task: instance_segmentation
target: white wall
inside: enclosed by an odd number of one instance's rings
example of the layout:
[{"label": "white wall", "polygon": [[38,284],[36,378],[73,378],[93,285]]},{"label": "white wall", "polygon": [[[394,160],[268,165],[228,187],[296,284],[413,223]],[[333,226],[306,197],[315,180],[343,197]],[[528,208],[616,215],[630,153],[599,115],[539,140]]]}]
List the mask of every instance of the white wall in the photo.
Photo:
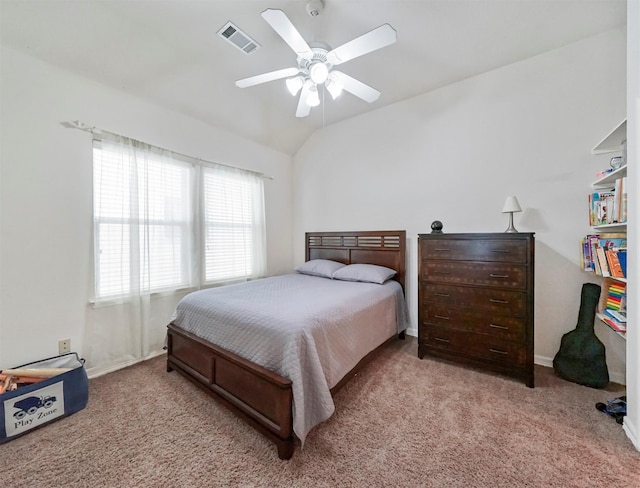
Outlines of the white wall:
[{"label": "white wall", "polygon": [[[84,341],[84,324],[94,319],[115,326],[123,308],[111,307],[95,310],[87,304],[91,287],[92,258],[91,249],[92,223],[92,158],[90,133],[61,127],[60,122],[78,119],[88,124],[192,156],[261,172],[274,178],[265,182],[269,274],[288,272],[292,268],[291,157],[91,81],[70,74],[4,47],[1,52],[0,91],[1,116],[0,145],[0,369],[58,354],[59,339],[71,338],[72,349],[82,355],[88,346]],[[177,297],[156,301],[153,312],[155,323],[162,327],[169,322]],[[108,332],[102,340],[110,340]]]},{"label": "white wall", "polygon": [[[591,149],[625,117],[625,30],[610,31],[548,53],[443,88],[329,127],[315,133],[294,157],[294,237],[306,231],[382,229],[407,229],[409,258],[407,292],[412,324],[411,335],[417,335],[417,234],[429,232],[432,220],[442,220],[445,232],[503,232],[507,226],[507,216],[500,213],[506,196],[515,194],[526,211],[514,216],[517,229],[536,233],[535,361],[549,366],[559,346],[561,336],[576,326],[582,283],[597,279],[579,268],[579,239],[589,232],[587,216],[587,194],[598,170],[608,167],[608,156],[592,156]],[[606,345],[609,371],[613,381],[625,382],[625,341],[597,323],[596,333]],[[294,263],[304,260],[301,249],[294,247]]]}]

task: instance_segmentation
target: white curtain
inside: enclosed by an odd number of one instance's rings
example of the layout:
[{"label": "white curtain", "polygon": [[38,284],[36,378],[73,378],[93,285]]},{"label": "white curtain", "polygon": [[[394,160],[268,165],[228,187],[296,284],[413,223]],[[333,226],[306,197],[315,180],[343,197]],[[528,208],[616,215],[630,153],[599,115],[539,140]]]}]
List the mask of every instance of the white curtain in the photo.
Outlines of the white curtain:
[{"label": "white curtain", "polygon": [[151,305],[151,294],[193,286],[192,265],[190,261],[193,255],[189,237],[193,233],[192,186],[192,165],[175,160],[171,152],[120,136],[106,134],[94,143],[94,302],[95,306],[85,339],[88,366],[118,363],[127,364],[146,357],[162,348],[166,325],[153,320]]},{"label": "white curtain", "polygon": [[208,164],[115,134],[104,133],[94,144],[94,276],[92,304],[87,310],[84,354],[90,374],[116,369],[149,357],[162,351],[167,326],[178,302],[185,294],[201,287],[262,277],[266,267],[266,238],[264,215],[263,179],[261,175],[220,165]]}]

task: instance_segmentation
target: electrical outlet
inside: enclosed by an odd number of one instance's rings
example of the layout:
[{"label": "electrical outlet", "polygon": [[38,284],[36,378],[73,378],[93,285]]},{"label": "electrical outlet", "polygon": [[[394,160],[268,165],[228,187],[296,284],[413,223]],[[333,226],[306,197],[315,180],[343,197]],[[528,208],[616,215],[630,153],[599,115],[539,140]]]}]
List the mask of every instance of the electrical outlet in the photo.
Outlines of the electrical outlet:
[{"label": "electrical outlet", "polygon": [[70,339],[66,339],[64,340],[60,340],[58,344],[59,346],[59,354],[66,354],[71,352]]}]

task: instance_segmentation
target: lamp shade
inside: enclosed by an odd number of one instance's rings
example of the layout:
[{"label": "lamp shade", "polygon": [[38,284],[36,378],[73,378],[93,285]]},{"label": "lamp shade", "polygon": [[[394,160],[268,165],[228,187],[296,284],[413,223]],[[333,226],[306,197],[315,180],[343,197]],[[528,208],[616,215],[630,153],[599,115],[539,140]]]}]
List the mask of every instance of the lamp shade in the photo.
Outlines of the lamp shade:
[{"label": "lamp shade", "polygon": [[521,212],[522,210],[518,201],[516,197],[514,196],[508,196],[505,201],[502,211],[502,213],[515,212]]},{"label": "lamp shade", "polygon": [[330,77],[325,84],[325,86],[334,100],[341,94],[343,89],[342,85]]},{"label": "lamp shade", "polygon": [[292,96],[296,96],[302,87],[305,79],[301,76],[297,76],[295,77],[286,79],[285,83],[289,92],[290,92]]},{"label": "lamp shade", "polygon": [[316,85],[312,85],[309,89],[306,100],[306,104],[311,107],[313,107],[318,106],[320,102],[317,87]]}]

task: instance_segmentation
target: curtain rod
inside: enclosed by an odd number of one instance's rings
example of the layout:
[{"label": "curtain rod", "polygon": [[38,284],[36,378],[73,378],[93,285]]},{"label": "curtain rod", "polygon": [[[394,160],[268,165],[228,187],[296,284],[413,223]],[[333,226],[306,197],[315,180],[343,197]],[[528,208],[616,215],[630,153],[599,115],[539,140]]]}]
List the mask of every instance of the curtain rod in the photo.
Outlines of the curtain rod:
[{"label": "curtain rod", "polygon": [[[120,137],[124,137],[145,144],[149,144],[142,141],[139,141],[130,137],[119,134],[109,131],[99,129],[94,126],[90,126],[78,120],[72,121],[64,121],[60,123],[63,127],[81,130],[96,135],[101,135],[104,131]],[[268,176],[262,173],[233,166],[227,164],[210,161],[197,157],[195,157],[177,152],[163,147],[155,146],[160,149],[201,162],[214,165],[217,165],[249,172],[266,179],[273,180],[273,176]]]}]

